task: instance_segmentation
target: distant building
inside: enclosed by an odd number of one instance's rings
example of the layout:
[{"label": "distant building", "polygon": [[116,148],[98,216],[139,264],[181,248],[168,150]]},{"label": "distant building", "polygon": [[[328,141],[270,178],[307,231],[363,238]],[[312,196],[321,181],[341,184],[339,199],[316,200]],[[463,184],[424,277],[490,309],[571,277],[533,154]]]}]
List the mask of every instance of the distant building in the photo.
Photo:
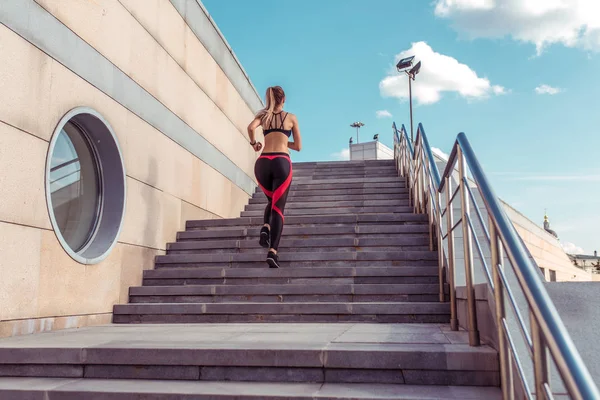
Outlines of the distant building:
[{"label": "distant building", "polygon": [[574,265],[588,272],[595,274],[600,274],[600,258],[595,250],[593,255],[580,255],[568,254],[569,258],[570,258]]},{"label": "distant building", "polygon": [[367,160],[376,160],[393,159],[394,155],[394,151],[377,140],[358,144],[350,144],[350,161]]},{"label": "distant building", "polygon": [[[594,255],[568,254],[567,255],[573,264],[575,266],[589,273],[596,274],[600,274],[600,257],[598,257],[597,251],[594,251]],[[555,231],[551,229],[549,219],[546,213],[544,216],[544,230],[551,234],[553,236],[558,239],[558,235]]]},{"label": "distant building", "polygon": [[550,228],[550,225],[549,220],[547,214],[545,214],[544,217],[544,229],[553,236],[558,239],[558,236],[556,232]]}]

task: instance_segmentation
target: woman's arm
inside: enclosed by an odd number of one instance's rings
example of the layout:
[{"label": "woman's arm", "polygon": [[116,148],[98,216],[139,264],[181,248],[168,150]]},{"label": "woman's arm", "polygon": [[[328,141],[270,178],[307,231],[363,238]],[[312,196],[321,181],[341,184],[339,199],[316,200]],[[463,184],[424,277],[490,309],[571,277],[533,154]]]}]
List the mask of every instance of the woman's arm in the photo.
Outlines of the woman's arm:
[{"label": "woman's arm", "polygon": [[288,142],[288,148],[300,152],[302,147],[302,143],[299,125],[297,117],[294,115],[292,115],[293,125],[294,123],[292,130],[293,137],[293,141]]},{"label": "woman's arm", "polygon": [[262,144],[258,142],[257,143],[255,139],[255,135],[254,131],[259,127],[261,123],[261,119],[257,116],[249,125],[247,129],[250,141],[251,146],[258,152],[262,148]]}]

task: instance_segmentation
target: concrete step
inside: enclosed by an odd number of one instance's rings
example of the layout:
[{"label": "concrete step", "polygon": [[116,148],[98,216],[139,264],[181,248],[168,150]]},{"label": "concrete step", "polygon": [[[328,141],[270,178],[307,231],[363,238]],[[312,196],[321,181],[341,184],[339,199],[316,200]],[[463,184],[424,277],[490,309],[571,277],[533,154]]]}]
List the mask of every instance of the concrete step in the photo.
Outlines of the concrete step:
[{"label": "concrete step", "polygon": [[[294,198],[298,197],[300,201],[303,197],[311,196],[348,196],[348,200],[353,198],[349,196],[388,195],[388,198],[394,195],[399,198],[407,198],[408,194],[408,189],[395,185],[395,184],[390,187],[366,187],[337,188],[327,187],[321,187],[314,189],[298,188],[292,186],[289,191],[288,198]],[[264,194],[261,189],[257,189],[252,197],[262,197]]]},{"label": "concrete step", "polygon": [[385,178],[398,179],[398,175],[395,171],[376,173],[378,172],[366,173],[350,173],[328,172],[322,172],[300,173],[294,170],[293,179],[297,182],[307,180],[321,181],[328,180],[335,180],[358,179],[368,181],[375,179]]},{"label": "concrete step", "polygon": [[389,169],[387,168],[382,170],[372,169],[366,169],[353,171],[329,169],[330,170],[293,170],[293,177],[306,177],[316,179],[354,178],[365,178],[388,177],[398,177],[397,171],[393,168]]},{"label": "concrete step", "polygon": [[[258,324],[188,324],[175,327],[167,325],[107,326],[41,334],[0,341],[0,375],[12,377],[47,377],[84,379],[153,379],[201,381],[226,381],[364,383],[455,385],[496,386],[498,382],[498,357],[495,351],[486,346],[471,347],[466,344],[466,332],[449,332],[447,325],[433,324],[275,324],[262,323]],[[271,308],[306,308],[310,306],[297,304],[265,304]],[[199,308],[190,304],[160,305],[161,307]],[[129,308],[148,309],[158,305],[136,304]],[[205,304],[207,309],[230,307],[223,304]],[[399,307],[416,307],[420,304],[394,303]],[[312,308],[322,308],[328,304],[316,303]],[[364,304],[371,308],[377,304]]]},{"label": "concrete step", "polygon": [[323,192],[326,194],[333,190],[338,190],[361,189],[365,190],[382,189],[404,189],[406,188],[404,180],[399,178],[382,178],[381,182],[366,181],[361,183],[359,179],[347,180],[340,180],[336,179],[332,180],[322,180],[318,181],[314,180],[308,180],[304,181],[298,180],[293,180],[289,191],[297,191],[318,190]]},{"label": "concrete step", "polygon": [[[283,261],[280,257],[280,264],[281,268],[304,268],[341,267],[345,268],[362,267],[366,267],[370,268],[379,267],[437,267],[438,263],[437,260],[398,260],[392,261],[388,260],[374,261],[346,260],[324,260],[296,261]],[[159,269],[169,268],[171,269],[190,268],[203,268],[212,267],[221,268],[244,269],[250,268],[254,269],[267,267],[266,260],[266,251],[262,255],[258,253],[248,255],[240,253],[239,255],[243,257],[249,256],[253,259],[259,258],[260,261],[223,261],[189,262],[156,263],[154,268]],[[295,252],[287,254],[286,258],[293,257],[298,254],[304,254]],[[378,252],[366,252],[358,254],[369,254]],[[182,255],[173,255],[179,257]],[[203,256],[202,254],[197,256]]]},{"label": "concrete step", "polygon": [[201,285],[243,285],[266,284],[297,284],[312,285],[324,283],[331,284],[438,284],[438,266],[432,266],[344,267],[329,266],[325,267],[283,268],[275,270],[265,268],[264,263],[256,268],[207,267],[203,268],[166,268],[143,271],[143,286]]},{"label": "concrete step", "polygon": [[315,162],[294,162],[293,165],[295,169],[316,169],[339,168],[344,169],[377,168],[382,168],[395,166],[394,160],[357,160],[355,161],[337,161]]},{"label": "concrete step", "polygon": [[[241,295],[222,295],[200,294],[185,294],[179,295],[157,294],[155,295],[131,295],[129,298],[129,304],[136,304],[159,303],[163,304],[172,303],[240,303],[248,302],[275,303],[325,303],[340,302],[351,303],[358,302],[362,303],[375,302],[410,302],[414,303],[423,302],[435,302],[439,301],[439,294],[402,294],[368,295],[318,294],[288,295],[269,294]],[[174,286],[177,287],[190,287],[188,286]],[[160,286],[150,287],[155,288]]]},{"label": "concrete step", "polygon": [[341,185],[354,184],[375,187],[382,184],[396,184],[405,187],[406,180],[403,177],[399,177],[395,175],[390,176],[362,177],[340,176],[334,177],[322,175],[320,180],[312,176],[298,177],[293,178],[292,184],[300,185],[308,183],[312,185]]},{"label": "concrete step", "polygon": [[[322,225],[316,224],[312,226],[304,226],[294,225],[290,226],[286,224],[282,233],[282,242],[288,239],[293,240],[314,238],[320,240],[339,238],[379,239],[404,237],[408,238],[427,237],[428,231],[427,225],[421,224],[415,225]],[[258,226],[249,228],[243,227],[209,227],[205,229],[196,229],[178,233],[177,238],[178,242],[188,241],[219,240],[233,239],[240,240],[257,240],[262,224]]]},{"label": "concrete step", "polygon": [[[302,263],[313,263],[333,265],[338,264],[351,267],[353,263],[360,262],[366,263],[381,262],[393,265],[397,262],[404,262],[414,265],[437,265],[438,255],[436,251],[414,251],[387,251],[353,252],[336,251],[322,252],[279,252],[279,259],[283,266],[296,264],[298,267]],[[168,254],[155,257],[156,268],[169,267],[195,266],[195,267],[228,265],[264,263],[266,256],[265,252],[259,253],[183,254]]]},{"label": "concrete step", "polygon": [[501,400],[501,389],[488,387],[408,385],[384,384],[298,383],[192,381],[169,381],[161,380],[149,381],[114,379],[25,378],[0,378],[0,398],[14,400],[36,399],[67,400],[81,399],[90,400],[128,400],[132,399],[157,400],[233,400],[246,399],[250,400],[277,399],[300,400],[346,400],[350,398],[357,400],[430,400],[435,399],[458,400]]},{"label": "concrete step", "polygon": [[[386,213],[408,214],[413,216],[413,208],[406,206],[380,206],[376,207],[352,207],[314,208],[299,208],[285,209],[285,217],[292,216],[324,215],[329,216],[343,214],[363,214]],[[264,209],[259,208],[251,211],[242,211],[241,217],[262,217],[264,214]]]},{"label": "concrete step", "polygon": [[[320,195],[308,196],[294,196],[288,194],[287,204],[306,202],[321,202],[356,201],[404,201],[408,202],[408,192],[407,189],[404,195],[392,196],[388,194],[370,194],[366,195],[362,194],[351,195],[353,194],[325,196]],[[268,201],[263,192],[255,194],[249,201],[249,204],[264,204]]]},{"label": "concrete step", "polygon": [[351,181],[360,180],[368,181],[372,181],[376,179],[386,178],[397,179],[398,177],[397,173],[393,172],[394,173],[368,174],[350,174],[328,173],[318,173],[302,175],[303,174],[294,174],[293,178],[296,183],[307,181],[320,181],[335,180],[343,182],[347,180]]},{"label": "concrete step", "polygon": [[321,283],[313,285],[299,284],[279,284],[233,285],[147,286],[129,288],[129,295],[130,303],[212,303],[235,302],[278,302],[282,303],[291,302],[381,302],[385,301],[400,302],[434,302],[439,301],[439,285],[435,284],[335,284]]},{"label": "concrete step", "polygon": [[192,323],[259,322],[337,322],[418,323],[449,323],[449,303],[429,302],[309,302],[293,303],[232,302],[228,303],[159,303],[115,305],[113,309],[113,323]]},{"label": "concrete step", "polygon": [[[428,216],[424,214],[394,213],[375,213],[371,214],[322,215],[316,216],[300,216],[290,215],[285,218],[285,228],[297,225],[311,226],[316,225],[374,225],[373,230],[375,231],[383,225],[388,224],[392,224],[397,226],[403,224],[412,224],[416,223],[421,224],[428,222]],[[197,220],[190,220],[186,222],[186,230],[215,228],[234,227],[238,228],[245,227],[263,226],[263,216],[260,217],[248,217],[225,219]]]},{"label": "concrete step", "polygon": [[[285,208],[287,210],[313,208],[334,208],[357,207],[392,207],[396,206],[403,207],[408,207],[409,204],[408,199],[397,198],[399,199],[391,198],[383,200],[350,200],[328,201],[313,201],[305,199],[300,200],[288,198]],[[263,210],[267,202],[266,196],[256,202],[252,202],[246,207],[246,211],[255,210]],[[409,212],[413,212],[412,207]]]},{"label": "concrete step", "polygon": [[[288,251],[293,249],[312,248],[310,249],[322,248],[328,251],[333,250],[330,248],[352,248],[355,250],[366,250],[368,249],[377,250],[383,247],[396,247],[400,250],[416,247],[428,247],[429,243],[428,238],[423,235],[417,236],[404,236],[396,235],[393,237],[385,237],[371,238],[367,237],[355,238],[351,237],[343,238],[332,237],[322,238],[310,238],[292,239],[288,237],[281,238],[280,249]],[[223,249],[263,249],[258,245],[258,236],[252,236],[243,240],[227,239],[196,241],[186,241],[167,244],[167,250],[173,253],[187,251],[217,251]],[[428,248],[416,249],[419,250],[428,250]]]},{"label": "concrete step", "polygon": [[307,168],[296,163],[294,165],[294,172],[305,173],[328,173],[332,172],[345,173],[359,173],[370,172],[374,173],[381,172],[396,172],[396,169],[394,165],[384,166],[368,166],[348,168],[346,167],[309,167]]},{"label": "concrete step", "polygon": [[[297,248],[293,247],[279,247],[280,252],[293,253],[305,252],[316,253],[324,253],[332,251],[347,252],[377,252],[382,251],[386,252],[403,251],[429,251],[429,245],[421,246],[374,246],[360,247],[352,246],[340,247],[336,246],[328,247],[319,247],[321,246],[309,247],[305,246]],[[168,250],[166,255],[189,254],[229,254],[233,253],[252,254],[260,254],[265,255],[265,250],[258,246],[258,240],[255,246],[251,246],[246,248],[242,247],[212,248],[202,248],[189,250]],[[182,242],[186,244],[187,242]]]}]

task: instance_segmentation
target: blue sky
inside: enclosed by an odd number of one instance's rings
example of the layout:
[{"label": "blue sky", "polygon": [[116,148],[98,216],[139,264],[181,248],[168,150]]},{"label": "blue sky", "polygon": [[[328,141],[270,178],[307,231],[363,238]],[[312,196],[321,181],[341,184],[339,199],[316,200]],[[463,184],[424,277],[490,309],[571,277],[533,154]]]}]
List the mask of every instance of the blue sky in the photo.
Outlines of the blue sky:
[{"label": "blue sky", "polygon": [[[361,130],[361,142],[378,133],[385,144],[392,145],[391,122],[409,124],[406,78],[395,74],[392,67],[400,54],[414,54],[423,61],[423,68],[413,85],[414,119],[424,125],[432,145],[448,153],[458,132],[466,132],[498,195],[534,221],[541,225],[545,208],[564,245],[588,253],[600,249],[600,101],[600,3],[596,0],[297,0],[261,0],[243,1],[203,0],[204,4],[229,42],[261,95],[269,85],[281,85],[286,92],[288,110],[298,115],[303,135],[303,152],[292,155],[294,161],[327,160],[338,158],[355,132],[348,124],[358,120],[366,124]],[[376,111],[387,110],[393,117],[377,118]]]}]

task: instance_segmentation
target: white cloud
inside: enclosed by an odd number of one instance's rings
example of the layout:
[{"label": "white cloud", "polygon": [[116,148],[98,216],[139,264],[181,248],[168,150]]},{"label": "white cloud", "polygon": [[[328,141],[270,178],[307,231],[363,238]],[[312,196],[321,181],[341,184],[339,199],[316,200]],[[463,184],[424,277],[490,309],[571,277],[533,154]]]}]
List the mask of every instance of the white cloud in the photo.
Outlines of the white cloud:
[{"label": "white cloud", "polygon": [[449,14],[456,9],[465,11],[472,10],[486,10],[493,9],[494,5],[494,0],[439,0],[436,5],[435,11],[436,15],[444,16]]},{"label": "white cloud", "polygon": [[350,152],[348,148],[345,148],[338,152],[332,153],[331,156],[334,160],[349,160],[350,158]]},{"label": "white cloud", "polygon": [[509,36],[516,40],[534,44],[538,55],[548,46],[554,44],[562,44],[568,47],[577,47],[590,51],[600,51],[600,1],[596,0],[436,0],[435,15],[450,19],[457,30],[472,38],[496,38]]},{"label": "white cloud", "polygon": [[561,245],[564,251],[569,254],[585,254],[585,253],[584,249],[570,242],[561,242]]},{"label": "white cloud", "polygon": [[507,89],[501,86],[497,85],[493,85],[492,88],[493,93],[497,95],[500,95],[508,93]]},{"label": "white cloud", "polygon": [[[498,95],[506,93],[506,89],[498,85],[492,85],[488,79],[480,77],[468,66],[449,56],[434,52],[432,48],[425,42],[412,43],[411,48],[398,54],[395,59],[395,63],[408,55],[414,55],[416,60],[422,61],[422,68],[412,87],[413,96],[419,104],[433,104],[440,100],[443,92],[455,92],[464,98],[471,99],[485,98],[492,94]],[[400,74],[393,68],[387,77],[382,80],[379,84],[381,95],[385,97],[395,97],[401,99],[408,99],[408,77],[404,74]]]},{"label": "white cloud", "polygon": [[376,111],[376,114],[377,118],[391,118],[392,116],[392,114],[387,110],[378,110],[380,111]]},{"label": "white cloud", "polygon": [[554,95],[560,93],[562,90],[559,88],[554,87],[544,84],[541,85],[535,88],[535,92],[538,94],[545,94]]}]

